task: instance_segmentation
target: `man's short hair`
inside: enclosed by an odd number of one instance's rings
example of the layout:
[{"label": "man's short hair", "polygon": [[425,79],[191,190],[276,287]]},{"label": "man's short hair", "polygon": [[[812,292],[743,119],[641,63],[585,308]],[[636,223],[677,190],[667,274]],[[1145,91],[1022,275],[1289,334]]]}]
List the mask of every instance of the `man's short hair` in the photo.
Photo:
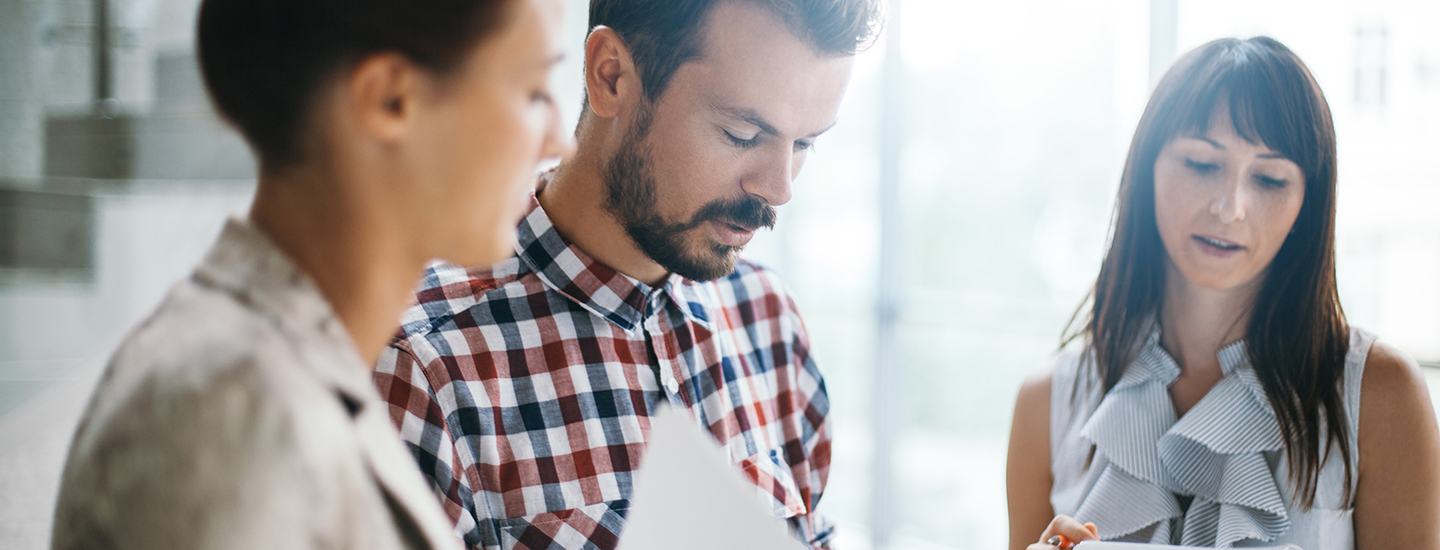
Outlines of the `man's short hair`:
[{"label": "man's short hair", "polygon": [[315,97],[321,86],[369,56],[384,52],[396,52],[441,77],[454,71],[483,40],[505,25],[510,0],[206,0],[200,6],[197,27],[198,63],[210,96],[221,116],[236,126],[259,156],[263,170],[302,162]]},{"label": "man's short hair", "polygon": [[604,26],[613,29],[627,44],[647,97],[652,102],[657,101],[680,66],[701,56],[704,36],[702,26],[713,7],[723,1],[746,1],[767,8],[780,17],[796,35],[806,40],[820,53],[839,56],[852,55],[870,45],[878,33],[880,14],[879,0],[591,0],[589,29]]}]

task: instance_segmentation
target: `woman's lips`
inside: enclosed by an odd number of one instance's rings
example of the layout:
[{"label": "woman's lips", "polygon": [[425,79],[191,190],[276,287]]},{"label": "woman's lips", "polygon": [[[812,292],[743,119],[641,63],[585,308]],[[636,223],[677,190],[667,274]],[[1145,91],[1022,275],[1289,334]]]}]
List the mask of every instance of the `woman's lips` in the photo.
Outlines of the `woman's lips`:
[{"label": "woman's lips", "polygon": [[1208,255],[1219,258],[1227,258],[1235,256],[1246,249],[1246,247],[1222,238],[1206,235],[1192,235],[1192,239],[1197,243],[1201,251]]},{"label": "woman's lips", "polygon": [[720,242],[725,245],[738,248],[746,245],[754,236],[754,229],[747,229],[725,221],[717,220],[711,220],[710,223],[714,229]]}]

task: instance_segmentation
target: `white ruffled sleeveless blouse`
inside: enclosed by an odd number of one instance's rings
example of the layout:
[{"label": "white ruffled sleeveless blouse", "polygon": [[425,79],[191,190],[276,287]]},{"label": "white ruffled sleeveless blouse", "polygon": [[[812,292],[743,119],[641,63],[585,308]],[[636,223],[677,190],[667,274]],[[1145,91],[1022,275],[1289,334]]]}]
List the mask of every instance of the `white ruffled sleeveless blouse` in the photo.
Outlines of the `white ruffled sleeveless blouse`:
[{"label": "white ruffled sleeveless blouse", "polygon": [[[1224,377],[1185,416],[1177,418],[1167,389],[1181,373],[1177,364],[1161,347],[1158,325],[1150,334],[1141,352],[1113,389],[1105,394],[1091,355],[1075,345],[1055,357],[1051,401],[1051,452],[1053,483],[1050,500],[1055,512],[1097,524],[1101,539],[1208,547],[1238,547],[1294,544],[1306,550],[1353,550],[1352,504],[1345,502],[1344,464],[1336,453],[1321,467],[1314,506],[1307,511],[1291,498],[1288,464],[1277,421],[1241,341],[1219,351]],[[1352,468],[1358,471],[1357,441],[1361,376],[1374,336],[1352,327],[1342,387]]]}]

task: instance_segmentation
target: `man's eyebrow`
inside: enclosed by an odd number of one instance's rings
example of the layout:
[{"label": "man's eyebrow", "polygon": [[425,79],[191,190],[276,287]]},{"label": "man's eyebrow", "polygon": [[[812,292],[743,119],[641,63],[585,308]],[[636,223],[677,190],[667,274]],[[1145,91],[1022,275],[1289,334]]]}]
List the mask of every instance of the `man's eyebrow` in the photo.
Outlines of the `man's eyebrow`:
[{"label": "man's eyebrow", "polygon": [[780,133],[774,126],[768,122],[757,112],[752,109],[725,106],[720,104],[712,103],[711,107],[721,115],[748,123],[757,127],[764,133],[779,137]]},{"label": "man's eyebrow", "polygon": [[839,120],[832,122],[825,128],[811,134],[807,137],[811,138],[815,138],[831,130],[838,124]]},{"label": "man's eyebrow", "polygon": [[[712,103],[712,108],[724,116],[739,120],[755,126],[765,133],[773,136],[780,137],[780,131],[768,122],[757,112],[752,109],[733,107]],[[815,138],[827,132],[838,124],[838,121],[833,121],[825,128],[810,134],[805,138]]]}]

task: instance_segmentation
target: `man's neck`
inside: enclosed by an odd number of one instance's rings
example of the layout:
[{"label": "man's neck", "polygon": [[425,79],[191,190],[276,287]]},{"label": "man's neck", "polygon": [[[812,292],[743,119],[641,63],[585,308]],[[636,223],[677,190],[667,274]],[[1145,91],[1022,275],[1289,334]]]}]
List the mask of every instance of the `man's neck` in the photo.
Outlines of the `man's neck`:
[{"label": "man's neck", "polygon": [[373,200],[366,200],[357,189],[325,181],[329,176],[319,173],[300,173],[281,176],[261,176],[249,219],[273,241],[300,270],[312,279],[346,328],[362,358],[371,363],[375,362],[396,329],[399,317],[410,300],[415,281],[423,274],[425,259],[415,255],[405,241],[403,229]]},{"label": "man's neck", "polygon": [[592,259],[617,271],[651,286],[660,285],[669,275],[669,271],[655,262],[639,249],[624,228],[605,208],[607,197],[605,183],[600,171],[603,161],[582,152],[559,167],[537,198],[557,230],[568,240]]}]

